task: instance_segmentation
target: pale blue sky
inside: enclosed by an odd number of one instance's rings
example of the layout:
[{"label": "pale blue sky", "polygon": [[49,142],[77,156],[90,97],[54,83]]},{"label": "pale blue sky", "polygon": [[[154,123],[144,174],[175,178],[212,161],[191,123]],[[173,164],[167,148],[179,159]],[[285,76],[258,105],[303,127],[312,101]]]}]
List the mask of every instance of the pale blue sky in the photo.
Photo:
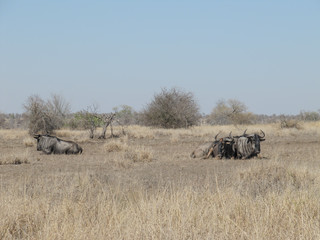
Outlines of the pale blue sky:
[{"label": "pale blue sky", "polygon": [[193,92],[203,113],[210,113],[218,100],[234,98],[247,104],[249,111],[260,114],[298,114],[301,110],[314,111],[320,109],[320,1],[275,0],[261,1],[200,1],[131,1],[27,0],[0,0],[0,113],[23,112],[23,104],[30,95],[37,94],[46,100],[52,93],[62,95],[71,105],[73,111],[81,110],[92,104],[98,104],[100,112],[111,112],[113,107],[125,104],[139,111],[163,88],[177,87],[185,91]]}]

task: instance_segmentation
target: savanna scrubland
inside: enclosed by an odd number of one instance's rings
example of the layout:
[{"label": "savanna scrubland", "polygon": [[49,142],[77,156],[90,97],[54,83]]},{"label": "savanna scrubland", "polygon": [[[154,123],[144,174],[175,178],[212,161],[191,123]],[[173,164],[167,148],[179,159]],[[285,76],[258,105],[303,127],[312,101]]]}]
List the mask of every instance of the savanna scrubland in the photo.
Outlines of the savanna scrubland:
[{"label": "savanna scrubland", "polygon": [[[75,141],[83,147],[83,155],[47,155],[36,151],[36,140],[31,137],[26,130],[0,130],[0,239],[320,239],[320,122],[303,123],[299,128],[281,128],[279,124],[250,125],[246,126],[198,126],[186,129],[161,129],[138,126],[127,126],[126,134],[112,139],[88,139],[88,131],[72,130],[57,130],[54,134],[63,139]],[[257,132],[261,129],[266,133],[266,141],[261,143],[261,157],[245,160],[193,159],[188,156],[195,147],[204,142],[212,140],[220,130],[222,135],[227,135],[231,130],[234,135],[240,134],[247,128],[248,133]]]}]

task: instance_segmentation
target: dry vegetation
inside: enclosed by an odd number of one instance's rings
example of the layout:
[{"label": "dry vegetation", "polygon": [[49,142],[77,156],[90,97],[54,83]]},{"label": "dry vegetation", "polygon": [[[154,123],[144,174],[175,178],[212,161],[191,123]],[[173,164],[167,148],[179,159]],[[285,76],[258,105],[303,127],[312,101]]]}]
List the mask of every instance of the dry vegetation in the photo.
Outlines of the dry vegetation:
[{"label": "dry vegetation", "polygon": [[[187,129],[168,130],[134,126],[127,128],[128,135],[116,139],[98,140],[89,140],[87,131],[60,130],[55,133],[63,139],[78,141],[84,150],[83,154],[74,156],[60,155],[45,155],[36,151],[36,145],[25,131],[9,130],[0,130],[0,229],[0,239],[320,239],[320,122],[302,124],[300,128],[281,128],[280,124],[240,126],[204,126]],[[259,159],[237,160],[190,159],[189,155],[195,146],[205,141],[212,140],[215,134],[221,131],[221,135],[232,133],[236,135],[242,133],[247,127],[249,132],[263,130],[266,134],[266,141],[261,143],[262,155]]]}]

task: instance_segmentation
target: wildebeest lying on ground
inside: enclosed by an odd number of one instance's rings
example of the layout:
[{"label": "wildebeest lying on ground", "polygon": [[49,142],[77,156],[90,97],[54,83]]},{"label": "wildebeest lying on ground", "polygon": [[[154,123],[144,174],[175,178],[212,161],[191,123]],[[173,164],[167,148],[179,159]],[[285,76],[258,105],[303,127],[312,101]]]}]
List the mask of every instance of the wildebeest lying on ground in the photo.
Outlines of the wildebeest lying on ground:
[{"label": "wildebeest lying on ground", "polygon": [[214,157],[219,157],[220,159],[225,158],[229,159],[234,157],[233,143],[234,143],[233,139],[229,137],[222,137],[224,138],[220,138],[219,141],[215,141],[214,146],[213,146],[209,149],[208,153],[205,158]]},{"label": "wildebeest lying on ground", "polygon": [[205,143],[199,146],[192,152],[190,156],[194,158],[197,157],[209,158],[210,157],[216,157],[229,159],[234,158],[241,159],[245,159],[257,156],[260,152],[260,142],[266,140],[264,139],[265,135],[261,129],[263,135],[261,136],[257,134],[246,134],[246,129],[243,134],[239,136],[231,136],[231,131],[228,137],[221,138],[217,141],[217,137],[219,133],[215,136],[215,140],[212,142]]},{"label": "wildebeest lying on ground", "polygon": [[228,145],[232,140],[227,137],[216,140],[219,133],[215,136],[215,140],[212,142],[208,142],[200,145],[191,153],[190,157],[195,158],[200,157],[204,158],[215,157],[221,158],[226,156],[226,149],[228,149]]},{"label": "wildebeest lying on ground", "polygon": [[[203,157],[203,158],[207,157],[208,153],[210,155],[211,154],[215,156],[219,155],[219,142],[217,139],[218,134],[219,136],[219,132],[215,137],[215,140],[211,142],[207,142],[200,145],[190,154],[190,157],[195,158]],[[213,154],[213,149],[216,150]],[[210,151],[210,154],[209,153]]]},{"label": "wildebeest lying on ground", "polygon": [[265,133],[261,130],[262,135],[256,134],[246,134],[246,130],[241,136],[233,137],[234,141],[234,146],[233,148],[235,153],[235,157],[241,159],[246,159],[248,158],[257,156],[260,152],[261,151],[260,147],[260,143],[261,141],[265,141]]},{"label": "wildebeest lying on ground", "polygon": [[211,155],[215,157],[219,155],[219,144],[214,142],[207,142],[200,145],[191,153],[190,157],[195,158],[204,157],[202,158],[207,158]]},{"label": "wildebeest lying on ground", "polygon": [[37,151],[42,151],[47,154],[77,154],[81,154],[83,150],[82,149],[77,143],[70,141],[66,141],[58,138],[54,136],[46,135],[34,135],[34,138],[37,139]]}]

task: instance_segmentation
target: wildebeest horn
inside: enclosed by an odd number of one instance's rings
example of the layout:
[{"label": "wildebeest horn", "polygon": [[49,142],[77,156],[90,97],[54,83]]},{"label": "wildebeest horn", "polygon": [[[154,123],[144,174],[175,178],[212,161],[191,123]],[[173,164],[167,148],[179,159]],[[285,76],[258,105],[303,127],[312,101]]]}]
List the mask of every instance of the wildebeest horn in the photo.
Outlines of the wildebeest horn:
[{"label": "wildebeest horn", "polygon": [[217,140],[217,136],[219,135],[221,131],[220,130],[216,136],[215,135],[215,140]]},{"label": "wildebeest horn", "polygon": [[36,139],[39,139],[41,135],[37,134],[39,135],[37,135],[32,136]]},{"label": "wildebeest horn", "polygon": [[247,129],[246,129],[243,134],[244,137],[246,134]]},{"label": "wildebeest horn", "polygon": [[265,133],[260,129],[261,133],[262,131],[263,136],[261,136],[259,135],[260,138],[264,138],[265,137]]}]

